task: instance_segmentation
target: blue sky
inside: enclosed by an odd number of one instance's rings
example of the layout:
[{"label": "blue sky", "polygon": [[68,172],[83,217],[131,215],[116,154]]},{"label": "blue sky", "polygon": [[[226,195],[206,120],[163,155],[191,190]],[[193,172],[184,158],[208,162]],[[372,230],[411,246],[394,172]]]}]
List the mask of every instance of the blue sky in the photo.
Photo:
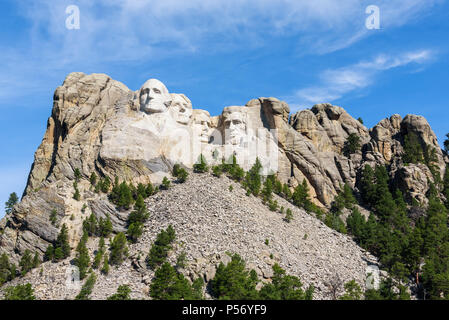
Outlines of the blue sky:
[{"label": "blue sky", "polygon": [[[69,0],[39,0],[15,1],[3,0],[0,5],[0,150],[4,151],[0,159],[0,214],[9,194],[14,191],[21,195],[37,148],[45,132],[47,119],[51,112],[53,92],[69,72],[105,73],[136,91],[148,78],[158,78],[166,84],[170,92],[185,93],[192,101],[194,108],[204,108],[216,116],[226,105],[244,105],[248,100],[262,96],[273,96],[287,101],[293,111],[322,102],[329,102],[343,107],[354,117],[362,117],[368,128],[392,114],[419,114],[427,117],[441,144],[448,130],[449,102],[449,2],[444,0],[313,0],[187,0]],[[367,30],[365,8],[373,4],[380,8],[380,30]],[[66,7],[75,4],[80,8],[80,30],[66,29]]]}]

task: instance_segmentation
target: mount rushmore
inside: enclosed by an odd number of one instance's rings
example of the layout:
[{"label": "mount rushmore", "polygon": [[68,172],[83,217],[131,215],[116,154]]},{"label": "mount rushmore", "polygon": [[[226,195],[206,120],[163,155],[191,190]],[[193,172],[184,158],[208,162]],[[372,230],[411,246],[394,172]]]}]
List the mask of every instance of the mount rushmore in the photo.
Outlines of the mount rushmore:
[{"label": "mount rushmore", "polygon": [[[387,165],[390,179],[403,193],[408,201],[426,202],[425,195],[436,175],[424,164],[403,164],[404,138],[408,133],[414,133],[422,145],[428,146],[433,150],[439,172],[442,176],[449,159],[441,149],[434,133],[424,117],[413,115],[402,116],[394,115],[381,121],[371,130],[352,117],[342,108],[325,103],[291,114],[288,104],[273,97],[252,99],[243,106],[226,106],[220,115],[212,116],[205,110],[194,108],[189,98],[183,94],[171,93],[161,81],[153,79],[147,81],[135,92],[104,74],[71,73],[54,93],[53,106],[42,143],[37,150],[22,199],[0,222],[0,253],[5,252],[16,262],[27,249],[42,254],[58,236],[59,228],[50,222],[50,213],[57,212],[59,224],[68,226],[70,244],[74,249],[82,236],[83,212],[90,212],[100,218],[109,213],[115,232],[124,231],[127,215],[93,192],[88,178],[94,173],[101,178],[106,177],[135,184],[160,184],[164,177],[172,177],[174,164],[178,164],[190,170],[202,155],[209,165],[232,161],[233,155],[240,166],[247,172],[258,158],[262,165],[262,175],[274,175],[292,190],[303,182],[307,183],[310,198],[316,206],[328,210],[345,183],[358,193],[361,169],[365,166]],[[350,153],[344,152],[350,135],[358,138],[360,148]],[[73,199],[75,174],[78,169],[82,177],[77,186],[81,192],[83,201]],[[357,247],[354,243],[346,239],[346,245]],[[329,237],[336,237],[335,232],[329,230]],[[343,266],[351,263],[338,260]],[[365,274],[362,267],[357,275]],[[321,230],[324,226],[313,225]]]},{"label": "mount rushmore", "polygon": [[[56,208],[65,216],[74,209],[71,195],[75,168],[79,168],[83,176],[88,178],[93,171],[101,177],[106,176],[135,183],[160,183],[165,176],[170,176],[174,163],[191,168],[201,155],[211,164],[227,161],[235,154],[239,164],[247,171],[258,157],[263,165],[264,174],[276,174],[279,180],[293,188],[305,180],[308,184],[312,201],[322,208],[329,207],[335,196],[345,183],[357,189],[358,175],[364,165],[389,164],[391,176],[407,197],[420,200],[427,190],[429,181],[433,181],[432,172],[423,164],[404,166],[402,162],[403,136],[409,132],[414,132],[422,143],[433,146],[442,175],[448,159],[443,153],[431,128],[423,116],[408,115],[403,119],[398,114],[383,120],[370,130],[340,107],[324,103],[291,115],[288,104],[275,98],[260,98],[251,100],[244,106],[225,106],[221,115],[211,117],[208,111],[193,108],[190,99],[182,94],[170,93],[163,83],[155,79],[147,80],[139,90],[133,92],[123,84],[103,74],[71,73],[55,91],[52,113],[48,120],[46,133],[36,153],[23,197],[10,216],[5,217],[0,226],[4,231],[0,237],[1,249],[19,254],[27,248],[38,248],[44,253],[48,241],[55,240],[58,231],[47,222],[51,209]],[[345,142],[351,133],[360,137],[361,150],[348,155],[344,153]],[[74,243],[80,237],[73,236]]]}]

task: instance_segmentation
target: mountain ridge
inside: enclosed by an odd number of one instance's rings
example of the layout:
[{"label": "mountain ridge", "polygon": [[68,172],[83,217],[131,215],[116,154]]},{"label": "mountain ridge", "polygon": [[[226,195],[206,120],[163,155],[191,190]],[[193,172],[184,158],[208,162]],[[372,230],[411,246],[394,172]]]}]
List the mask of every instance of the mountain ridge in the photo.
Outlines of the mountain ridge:
[{"label": "mountain ridge", "polygon": [[[103,74],[71,73],[55,91],[52,111],[43,140],[36,153],[22,200],[0,222],[0,253],[6,252],[15,263],[28,250],[43,256],[49,245],[57,239],[62,223],[68,226],[70,246],[75,249],[83,234],[84,211],[91,212],[99,219],[109,214],[115,232],[126,232],[127,214],[108,201],[104,194],[94,192],[90,178],[94,172],[99,179],[109,179],[110,185],[105,192],[109,192],[115,178],[134,184],[160,184],[164,178],[174,178],[173,165],[178,164],[190,171],[202,155],[210,165],[216,165],[233,155],[245,171],[249,170],[257,159],[261,160],[265,176],[274,173],[277,179],[292,191],[304,182],[312,203],[319,211],[330,212],[337,196],[342,192],[344,185],[348,185],[360,200],[362,171],[365,166],[385,166],[393,187],[402,191],[408,204],[419,203],[425,207],[429,204],[426,195],[437,180],[443,178],[449,158],[441,149],[435,135],[424,117],[414,115],[400,116],[395,114],[369,129],[348,114],[343,108],[326,104],[319,104],[291,115],[288,104],[275,98],[260,98],[249,101],[246,105],[225,107],[221,115],[212,118],[207,111],[193,108],[186,95],[170,93],[160,81],[150,78],[139,91],[131,91],[123,84]],[[60,225],[50,223],[53,210]],[[409,150],[422,149],[417,155]],[[363,287],[362,276],[357,279]],[[439,198],[446,200],[440,191]],[[410,158],[408,162],[404,161],[405,156]]]}]

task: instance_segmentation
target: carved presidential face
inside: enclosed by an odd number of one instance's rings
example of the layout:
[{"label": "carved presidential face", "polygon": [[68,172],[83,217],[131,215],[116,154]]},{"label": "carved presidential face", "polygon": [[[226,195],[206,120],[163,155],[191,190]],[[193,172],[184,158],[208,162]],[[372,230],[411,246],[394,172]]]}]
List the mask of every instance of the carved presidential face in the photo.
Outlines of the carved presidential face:
[{"label": "carved presidential face", "polygon": [[172,101],[169,110],[172,117],[180,124],[187,125],[192,117],[193,112],[191,103],[189,99],[185,95],[181,94],[172,94]]},{"label": "carved presidential face", "polygon": [[223,112],[223,118],[225,141],[226,144],[239,145],[244,137],[246,136],[246,129],[247,123],[245,114],[242,109],[242,107],[226,107]]},{"label": "carved presidential face", "polygon": [[207,143],[209,142],[211,127],[211,122],[210,115],[207,111],[201,110],[194,110],[193,113],[193,118],[194,128],[196,132],[200,137],[200,141],[203,143]]},{"label": "carved presidential face", "polygon": [[150,79],[144,84],[140,90],[139,99],[140,97],[140,106],[141,110],[149,114],[154,113],[160,113],[166,111],[171,102],[171,97],[167,89],[163,83],[156,79]]}]

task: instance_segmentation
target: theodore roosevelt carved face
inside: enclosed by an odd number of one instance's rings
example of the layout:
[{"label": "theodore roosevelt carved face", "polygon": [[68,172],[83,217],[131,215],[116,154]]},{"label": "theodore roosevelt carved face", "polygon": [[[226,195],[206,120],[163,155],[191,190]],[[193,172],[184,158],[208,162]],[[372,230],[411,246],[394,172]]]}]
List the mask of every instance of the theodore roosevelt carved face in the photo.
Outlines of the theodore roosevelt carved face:
[{"label": "theodore roosevelt carved face", "polygon": [[193,113],[191,101],[183,94],[171,94],[172,100],[169,110],[171,115],[176,122],[183,125],[187,125],[190,121]]}]

